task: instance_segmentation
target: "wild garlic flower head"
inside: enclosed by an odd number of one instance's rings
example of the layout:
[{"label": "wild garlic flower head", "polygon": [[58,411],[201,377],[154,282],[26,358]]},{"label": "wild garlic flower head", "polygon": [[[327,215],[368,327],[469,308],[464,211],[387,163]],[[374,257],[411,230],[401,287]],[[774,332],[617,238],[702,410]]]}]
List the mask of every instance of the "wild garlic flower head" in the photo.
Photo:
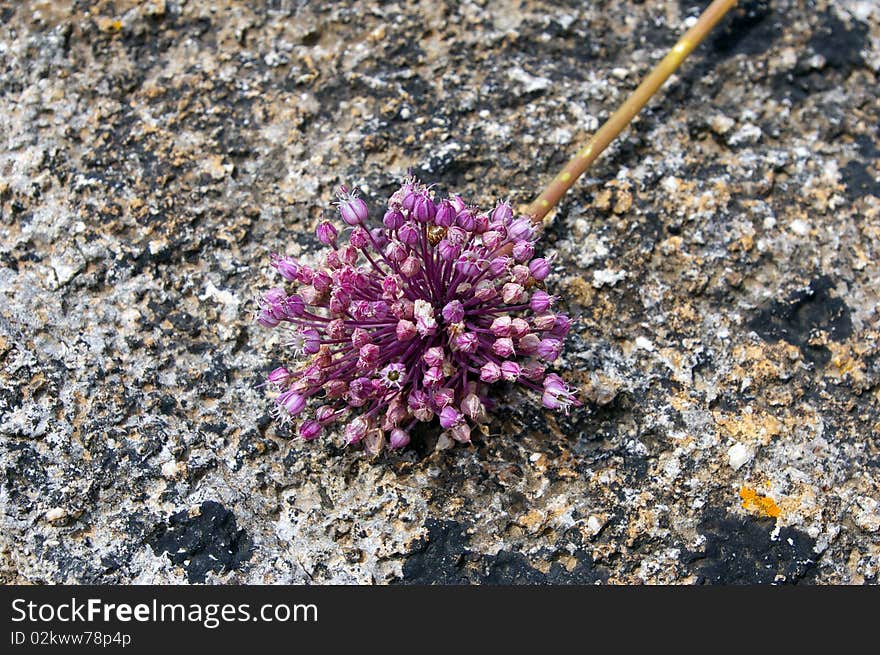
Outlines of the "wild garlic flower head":
[{"label": "wild garlic flower head", "polygon": [[488,421],[487,386],[500,381],[517,383],[535,392],[545,407],[566,410],[580,404],[562,378],[545,370],[558,357],[572,321],[553,309],[557,299],[540,288],[551,270],[551,260],[535,256],[536,230],[528,217],[516,216],[507,202],[486,213],[454,196],[438,200],[432,189],[409,177],[389,200],[381,224],[371,224],[366,202],[343,187],[338,192],[338,211],[345,225],[343,230],[326,221],[317,226],[317,239],[329,248],[317,268],[274,254],[272,264],[291,289],[272,288],[263,295],[256,321],[264,326],[289,330],[285,342],[293,362],[270,372],[267,383],[279,392],[274,400],[276,417],[284,423],[296,420],[299,437],[314,440],[332,423],[344,423],[343,435],[348,444],[363,443],[369,452],[406,447],[414,424],[436,419],[452,440],[469,443],[472,429]]}]

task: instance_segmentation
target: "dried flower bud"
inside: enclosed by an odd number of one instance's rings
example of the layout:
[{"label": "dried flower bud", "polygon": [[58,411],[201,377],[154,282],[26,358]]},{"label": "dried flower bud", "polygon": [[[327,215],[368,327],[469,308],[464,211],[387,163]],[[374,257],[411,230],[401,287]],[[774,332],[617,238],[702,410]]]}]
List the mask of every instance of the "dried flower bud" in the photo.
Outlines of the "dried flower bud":
[{"label": "dried flower bud", "polygon": [[316,227],[316,235],[318,240],[323,244],[329,246],[334,246],[338,235],[338,229],[331,223],[327,221],[323,221]]}]

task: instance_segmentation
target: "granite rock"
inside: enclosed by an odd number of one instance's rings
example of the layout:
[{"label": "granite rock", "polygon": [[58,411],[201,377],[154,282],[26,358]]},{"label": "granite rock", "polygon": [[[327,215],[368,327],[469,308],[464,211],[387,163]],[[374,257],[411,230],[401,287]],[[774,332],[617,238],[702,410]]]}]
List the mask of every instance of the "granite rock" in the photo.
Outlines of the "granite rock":
[{"label": "granite rock", "polygon": [[540,247],[560,264],[548,282],[578,320],[557,368],[578,388],[585,405],[566,416],[546,411],[528,394],[502,386],[488,435],[469,446],[435,451],[436,429],[421,429],[409,451],[372,460],[332,438],[306,445],[273,423],[260,382],[284,358],[280,342],[252,322],[256,297],[274,283],[270,253],[310,253],[316,222],[329,213],[336,185],[358,185],[375,208],[408,171],[484,205],[502,198],[525,204],[638,82],[706,3],[697,1],[368,3],[211,0],[0,1],[0,464],[3,474],[0,580],[7,583],[740,583],[877,583],[880,569],[880,180],[880,10],[874,1],[743,2],[549,217]]}]

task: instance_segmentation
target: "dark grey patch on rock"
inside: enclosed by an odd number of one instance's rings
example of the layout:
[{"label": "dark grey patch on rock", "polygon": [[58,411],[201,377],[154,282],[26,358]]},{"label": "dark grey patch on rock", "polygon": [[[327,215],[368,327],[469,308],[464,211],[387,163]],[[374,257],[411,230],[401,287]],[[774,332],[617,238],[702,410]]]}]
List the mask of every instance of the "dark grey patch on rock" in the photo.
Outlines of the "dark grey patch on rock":
[{"label": "dark grey patch on rock", "polygon": [[853,69],[864,65],[864,60],[860,52],[866,48],[867,26],[860,22],[853,20],[850,29],[829,9],[820,18],[820,22],[808,44],[813,51],[825,58],[827,65],[835,69],[839,69],[846,73]]},{"label": "dark grey patch on rock", "polygon": [[403,584],[479,584],[502,585],[573,584],[591,584],[607,579],[607,574],[595,568],[592,558],[580,549],[574,553],[577,563],[571,571],[555,561],[546,574],[534,567],[522,553],[503,550],[494,555],[483,556],[468,550],[468,539],[461,524],[456,521],[428,519],[425,524],[429,536],[418,541],[403,566]]},{"label": "dark grey patch on rock", "polygon": [[514,585],[526,585],[551,584],[555,585],[578,584],[593,584],[607,579],[607,574],[595,568],[592,558],[584,552],[578,551],[574,554],[577,563],[571,572],[558,562],[554,562],[546,574],[532,567],[526,557],[520,553],[501,550],[497,555],[485,557],[484,571],[478,582],[485,584]]},{"label": "dark grey patch on rock", "polygon": [[429,518],[424,525],[428,530],[428,537],[419,540],[403,566],[403,584],[465,584],[469,582],[464,572],[467,540],[462,524],[453,521],[437,520]]},{"label": "dark grey patch on rock", "polygon": [[814,549],[815,541],[801,531],[791,528],[780,528],[778,535],[773,536],[775,521],[769,518],[755,519],[736,517],[722,510],[711,510],[699,525],[697,530],[706,537],[705,548],[700,552],[687,552],[682,559],[686,565],[696,564],[699,584],[795,584],[810,580],[817,565]]},{"label": "dark grey patch on rock", "polygon": [[871,195],[880,198],[880,179],[868,169],[866,165],[858,161],[853,160],[846,164],[841,171],[843,180],[846,185],[846,195],[848,199],[854,200],[867,195]]},{"label": "dark grey patch on rock", "polygon": [[737,54],[756,55],[766,52],[783,33],[782,23],[774,13],[768,0],[753,0],[746,2],[742,2],[733,10],[730,18],[722,24],[712,40],[712,46],[715,54],[722,57],[732,56]]},{"label": "dark grey patch on rock", "polygon": [[209,571],[220,573],[239,569],[251,556],[254,549],[252,540],[244,529],[238,529],[234,514],[215,501],[204,501],[199,508],[199,514],[192,516],[185,510],[172,515],[166,524],[160,524],[148,542],[156,555],[166,554],[173,564],[184,566],[189,583],[204,582]]},{"label": "dark grey patch on rock", "polygon": [[[796,102],[801,102],[810,95],[839,87],[841,83],[841,76],[845,78],[855,69],[866,65],[861,53],[866,46],[867,26],[854,20],[850,29],[829,10],[818,17],[818,24],[814,29],[810,40],[792,69],[778,73],[771,80],[772,86],[778,95]],[[821,55],[825,60],[818,68],[813,61],[813,55]]]},{"label": "dark grey patch on rock", "polygon": [[839,298],[831,296],[829,291],[834,285],[828,276],[820,276],[811,282],[808,289],[796,292],[784,301],[773,301],[761,310],[749,323],[749,327],[766,340],[772,342],[783,340],[798,347],[807,360],[816,364],[823,365],[829,361],[831,354],[829,349],[822,345],[814,345],[809,342],[818,332],[825,331],[830,339],[840,342],[845,340],[852,335],[852,324],[849,307]]}]

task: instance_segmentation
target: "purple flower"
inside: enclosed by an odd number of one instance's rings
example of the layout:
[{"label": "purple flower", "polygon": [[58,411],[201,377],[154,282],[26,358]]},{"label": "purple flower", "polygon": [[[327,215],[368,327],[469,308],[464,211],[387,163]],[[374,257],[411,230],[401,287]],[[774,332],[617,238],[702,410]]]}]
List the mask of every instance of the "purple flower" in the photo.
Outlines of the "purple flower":
[{"label": "purple flower", "polygon": [[535,258],[530,262],[529,267],[530,273],[536,280],[541,281],[545,279],[550,274],[550,262],[544,258]]},{"label": "purple flower", "polygon": [[299,273],[299,267],[293,260],[274,254],[271,257],[272,266],[278,271],[285,280],[292,282],[296,281]]},{"label": "purple flower", "polygon": [[463,320],[465,313],[462,303],[458,300],[452,300],[443,307],[442,312],[443,319],[449,323],[459,323]]},{"label": "purple flower", "polygon": [[303,440],[308,441],[315,439],[322,432],[322,426],[317,420],[306,420],[300,425],[299,434]]},{"label": "purple flower", "polygon": [[342,221],[353,228],[345,245],[338,244],[339,229],[325,221],[317,227],[318,240],[330,248],[310,267],[287,257],[273,256],[272,264],[292,289],[274,288],[263,294],[256,320],[260,325],[290,329],[287,343],[295,359],[269,373],[266,385],[277,390],[274,411],[281,422],[296,420],[298,434],[305,441],[316,439],[331,425],[341,423],[346,444],[362,443],[368,453],[407,447],[414,424],[437,419],[451,440],[468,444],[473,428],[488,421],[488,385],[500,381],[516,383],[536,393],[545,407],[567,411],[578,401],[559,376],[545,371],[545,362],[556,360],[571,324],[567,316],[550,312],[554,298],[537,286],[550,273],[548,260],[534,257],[535,229],[528,217],[517,217],[507,203],[501,203],[488,214],[456,197],[436,198],[434,190],[409,178],[390,198],[380,226],[370,226],[368,205],[355,193],[340,187],[337,204]]},{"label": "purple flower", "polygon": [[409,444],[410,438],[407,432],[399,428],[395,428],[390,431],[389,446],[392,449],[398,449],[403,448]]},{"label": "purple flower", "polygon": [[321,243],[328,246],[335,245],[338,234],[338,230],[333,224],[328,221],[324,221],[318,225],[316,232],[316,236]]},{"label": "purple flower", "polygon": [[385,214],[383,218],[383,225],[390,230],[396,230],[404,224],[405,218],[403,214],[396,209],[389,209]]},{"label": "purple flower", "polygon": [[368,209],[364,200],[358,197],[355,191],[349,192],[347,188],[342,186],[337,193],[339,212],[344,222],[352,226],[363,224],[368,219]]},{"label": "purple flower", "polygon": [[553,297],[541,290],[539,290],[534,292],[530,301],[530,307],[535,314],[540,314],[548,310],[553,302]]},{"label": "purple flower", "polygon": [[440,227],[449,227],[454,224],[457,212],[450,200],[444,198],[437,207],[435,218],[434,220],[436,225]]},{"label": "purple flower", "polygon": [[490,361],[482,366],[480,372],[480,379],[485,382],[492,383],[498,381],[501,377],[501,368],[496,362]]},{"label": "purple flower", "polygon": [[445,406],[442,410],[439,416],[441,426],[447,429],[454,427],[462,422],[464,418],[462,414],[452,406]]},{"label": "purple flower", "polygon": [[288,369],[282,366],[283,367],[278,367],[269,373],[267,377],[267,383],[274,386],[283,387],[290,381],[291,377]]},{"label": "purple flower", "polygon": [[580,404],[576,399],[563,380],[557,374],[548,374],[545,378],[543,384],[544,391],[542,397],[542,404],[549,409],[563,409],[567,415],[571,406]]}]

